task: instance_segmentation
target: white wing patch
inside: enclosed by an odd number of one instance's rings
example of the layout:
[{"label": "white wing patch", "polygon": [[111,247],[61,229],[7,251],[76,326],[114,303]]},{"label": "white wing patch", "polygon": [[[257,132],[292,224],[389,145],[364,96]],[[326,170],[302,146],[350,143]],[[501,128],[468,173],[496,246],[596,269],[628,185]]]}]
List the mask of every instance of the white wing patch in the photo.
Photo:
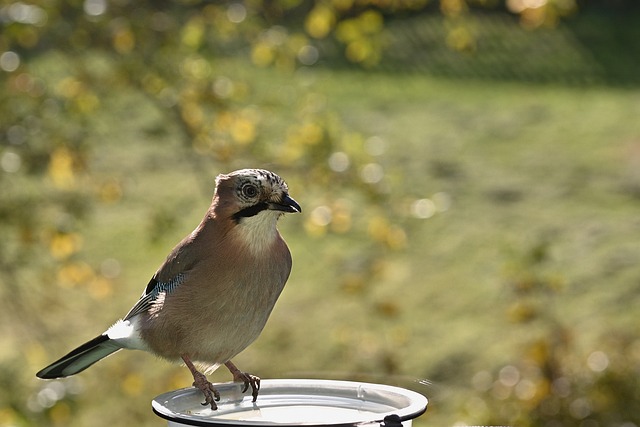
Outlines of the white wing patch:
[{"label": "white wing patch", "polygon": [[134,318],[129,320],[120,320],[117,322],[106,331],[106,335],[117,343],[121,348],[135,349],[149,351],[148,347],[143,341],[139,332],[139,318]]}]

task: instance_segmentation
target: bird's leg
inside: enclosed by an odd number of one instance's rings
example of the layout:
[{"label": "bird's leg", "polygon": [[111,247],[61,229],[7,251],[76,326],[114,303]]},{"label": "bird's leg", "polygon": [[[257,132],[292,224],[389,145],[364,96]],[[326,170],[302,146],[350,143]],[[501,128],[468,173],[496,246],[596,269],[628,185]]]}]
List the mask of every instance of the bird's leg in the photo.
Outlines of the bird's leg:
[{"label": "bird's leg", "polygon": [[211,382],[209,382],[205,375],[198,371],[190,360],[189,356],[185,354],[181,356],[186,365],[192,373],[194,379],[193,386],[201,390],[204,395],[205,399],[203,406],[210,405],[212,410],[217,410],[217,405],[215,402],[220,400],[220,393],[216,390]]},{"label": "bird's leg", "polygon": [[245,385],[242,393],[246,392],[250,384],[251,385],[252,391],[253,402],[256,402],[260,388],[260,378],[254,375],[243,372],[238,369],[231,361],[226,361],[225,366],[229,369],[233,376],[234,382],[241,382]]}]

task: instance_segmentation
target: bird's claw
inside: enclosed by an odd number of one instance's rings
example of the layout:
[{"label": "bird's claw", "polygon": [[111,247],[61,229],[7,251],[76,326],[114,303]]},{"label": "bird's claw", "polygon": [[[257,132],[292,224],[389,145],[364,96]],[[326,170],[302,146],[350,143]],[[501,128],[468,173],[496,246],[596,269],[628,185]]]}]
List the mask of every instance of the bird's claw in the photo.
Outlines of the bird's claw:
[{"label": "bird's claw", "polygon": [[204,396],[205,400],[201,405],[206,406],[210,406],[212,410],[217,410],[217,406],[216,401],[219,401],[221,397],[219,392],[213,385],[206,377],[204,374],[198,373],[200,375],[194,375],[194,379],[193,386],[201,390]]},{"label": "bird's claw", "polygon": [[242,389],[242,393],[245,393],[248,389],[250,385],[252,389],[252,394],[253,402],[256,402],[260,388],[260,378],[254,375],[239,371],[236,373],[234,373],[234,382],[241,382],[244,384],[244,388]]}]

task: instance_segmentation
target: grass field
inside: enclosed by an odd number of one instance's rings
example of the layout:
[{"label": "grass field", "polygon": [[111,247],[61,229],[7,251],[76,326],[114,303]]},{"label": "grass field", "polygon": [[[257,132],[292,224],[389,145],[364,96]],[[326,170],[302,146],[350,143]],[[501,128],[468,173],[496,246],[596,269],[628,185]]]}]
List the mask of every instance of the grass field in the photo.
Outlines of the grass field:
[{"label": "grass field", "polygon": [[[226,167],[273,166],[290,184],[292,196],[303,206],[304,214],[283,218],[280,228],[294,255],[294,268],[289,282],[261,338],[235,360],[239,366],[265,378],[296,377],[355,379],[402,385],[424,393],[432,400],[428,411],[414,426],[519,422],[532,397],[500,379],[503,366],[516,366],[525,380],[541,345],[556,351],[567,376],[600,375],[589,356],[606,354],[609,372],[627,368],[637,398],[637,370],[640,365],[639,301],[640,289],[640,94],[639,90],[446,80],[415,74],[367,73],[360,71],[306,70],[290,76],[271,70],[258,70],[240,61],[220,62],[216,68],[240,81],[251,81],[251,100],[260,113],[260,137],[278,146],[301,105],[315,104],[327,126],[339,127],[343,138],[335,150],[362,152],[383,176],[375,182],[391,221],[404,231],[393,249],[373,249],[361,230],[320,233],[308,224],[317,207],[347,203],[353,224],[365,223],[375,203],[363,203],[359,186],[335,175],[312,186],[279,158],[258,165],[231,161]],[[18,348],[30,357],[15,376],[32,402],[51,384],[38,381],[32,374],[55,357],[99,333],[128,310],[172,246],[195,227],[209,204],[215,175],[227,170],[185,148],[182,137],[157,107],[135,94],[113,93],[86,125],[90,136],[88,159],[92,185],[117,183],[118,197],[100,200],[77,226],[82,238],[82,260],[113,279],[108,290],[80,286],[41,290],[37,300],[43,306],[53,292],[59,304],[35,315],[46,318],[50,335],[43,343],[38,333],[11,329],[3,348]],[[187,370],[136,352],[118,354],[64,384],[66,393],[48,419],[72,426],[120,424],[124,414],[139,425],[162,425],[150,411],[149,401],[154,395],[191,384]],[[0,425],[30,424],[29,417],[17,422],[10,405],[0,409]],[[568,410],[577,424],[602,408],[592,401],[589,413]],[[349,177],[365,176],[360,163],[352,162]],[[214,373],[215,381],[228,381],[226,373]],[[621,419],[640,425],[637,413],[633,419]]]}]

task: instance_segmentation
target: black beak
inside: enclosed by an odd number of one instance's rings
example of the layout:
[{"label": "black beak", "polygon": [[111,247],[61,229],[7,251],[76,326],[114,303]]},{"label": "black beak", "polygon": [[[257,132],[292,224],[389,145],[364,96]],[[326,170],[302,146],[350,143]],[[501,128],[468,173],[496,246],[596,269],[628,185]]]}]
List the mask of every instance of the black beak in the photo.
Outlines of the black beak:
[{"label": "black beak", "polygon": [[279,203],[271,202],[268,203],[268,209],[291,213],[301,213],[302,210],[299,204],[292,198],[287,194],[285,194],[282,199]]}]

